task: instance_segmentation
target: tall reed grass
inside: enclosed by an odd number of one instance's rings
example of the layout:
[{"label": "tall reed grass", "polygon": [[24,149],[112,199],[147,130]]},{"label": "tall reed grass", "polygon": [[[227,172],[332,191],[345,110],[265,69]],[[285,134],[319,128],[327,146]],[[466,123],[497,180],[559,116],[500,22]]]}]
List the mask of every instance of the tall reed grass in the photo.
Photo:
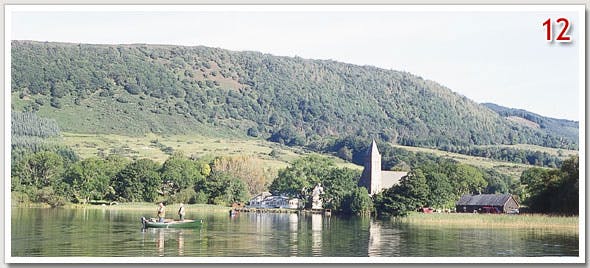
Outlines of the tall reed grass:
[{"label": "tall reed grass", "polygon": [[410,213],[407,217],[397,218],[395,220],[402,223],[425,225],[441,225],[453,227],[474,227],[491,228],[495,227],[502,228],[563,228],[578,231],[579,224],[579,220],[578,216],[559,216],[539,214],[519,214],[515,215],[505,214],[483,214],[461,213],[415,213]]},{"label": "tall reed grass", "polygon": [[[65,207],[74,208],[87,208],[120,210],[132,210],[147,211],[151,211],[156,212],[158,205],[157,203],[147,203],[141,202],[135,203],[119,203],[115,205],[80,205],[76,204],[68,205]],[[206,213],[226,213],[229,211],[230,207],[221,206],[217,205],[203,204],[185,204],[184,206],[186,210],[203,212]],[[178,210],[180,204],[170,204],[166,206],[166,212],[174,212]]]}]

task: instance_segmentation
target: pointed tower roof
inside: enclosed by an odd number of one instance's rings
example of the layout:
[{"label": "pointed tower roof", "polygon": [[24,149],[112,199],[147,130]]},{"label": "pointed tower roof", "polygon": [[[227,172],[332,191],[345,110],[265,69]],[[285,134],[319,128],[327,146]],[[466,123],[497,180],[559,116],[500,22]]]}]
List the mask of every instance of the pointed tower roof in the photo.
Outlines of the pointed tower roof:
[{"label": "pointed tower roof", "polygon": [[373,138],[371,146],[367,151],[367,155],[371,155],[374,152],[376,152],[378,155],[379,153],[376,142]]}]

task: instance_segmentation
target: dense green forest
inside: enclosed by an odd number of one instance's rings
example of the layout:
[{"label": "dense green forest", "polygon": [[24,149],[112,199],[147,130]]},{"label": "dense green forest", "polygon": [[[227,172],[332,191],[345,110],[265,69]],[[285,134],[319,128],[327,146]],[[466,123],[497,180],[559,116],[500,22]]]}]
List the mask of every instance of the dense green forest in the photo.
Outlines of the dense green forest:
[{"label": "dense green forest", "polygon": [[[98,45],[12,41],[12,77],[13,111],[33,112],[55,120],[62,130],[80,133],[110,133],[132,135],[148,133],[179,133],[196,132],[213,128],[226,130],[293,146],[304,146],[313,150],[333,152],[352,160],[358,158],[357,146],[337,146],[349,137],[368,139],[375,138],[386,143],[392,142],[404,145],[430,147],[476,155],[481,154],[471,149],[475,145],[513,144],[524,143],[559,148],[577,149],[577,139],[549,131],[545,128],[534,128],[519,124],[436,83],[408,73],[367,66],[360,66],[325,60],[311,60],[294,57],[280,57],[254,52],[237,52],[215,48],[149,45]],[[560,161],[529,152],[516,150],[507,156],[492,152],[484,153],[493,158],[524,163],[559,167]],[[387,168],[401,163],[393,158],[384,162]]]},{"label": "dense green forest", "polygon": [[579,215],[579,158],[575,156],[564,161],[560,169],[543,169],[535,167],[527,170],[523,172],[520,179],[521,183],[527,189],[525,203],[534,212],[547,212]]},{"label": "dense green forest", "polygon": [[22,159],[25,154],[45,151],[52,151],[62,156],[65,160],[70,162],[78,160],[78,157],[74,151],[60,143],[56,138],[60,135],[60,130],[55,120],[39,117],[33,113],[23,113],[13,111],[11,114],[11,163],[13,164]]},{"label": "dense green forest", "polygon": [[579,123],[576,121],[551,118],[543,116],[521,109],[516,109],[504,107],[493,103],[483,103],[483,105],[498,113],[500,115],[504,117],[516,117],[528,120],[533,123],[533,126],[543,130],[552,135],[566,137],[572,141],[578,140],[579,134]]}]

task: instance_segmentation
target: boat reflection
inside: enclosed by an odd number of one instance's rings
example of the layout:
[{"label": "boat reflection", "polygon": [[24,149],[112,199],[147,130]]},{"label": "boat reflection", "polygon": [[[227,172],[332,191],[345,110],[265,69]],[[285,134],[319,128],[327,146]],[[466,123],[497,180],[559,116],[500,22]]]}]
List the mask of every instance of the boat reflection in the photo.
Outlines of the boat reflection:
[{"label": "boat reflection", "polygon": [[163,230],[161,229],[157,229],[156,231],[157,233],[156,238],[157,236],[156,242],[156,246],[158,254],[158,256],[164,256],[165,239],[165,235]]},{"label": "boat reflection", "polygon": [[[165,229],[151,228],[144,230],[144,241],[143,245],[146,245],[145,240],[149,241],[151,240],[155,245],[156,251],[158,256],[174,255],[175,252],[178,256],[184,256],[185,252],[185,237],[191,234],[192,232],[186,230],[172,229]],[[172,249],[172,245],[175,245],[176,251],[169,251]],[[168,251],[166,251],[166,246],[168,246]]]}]

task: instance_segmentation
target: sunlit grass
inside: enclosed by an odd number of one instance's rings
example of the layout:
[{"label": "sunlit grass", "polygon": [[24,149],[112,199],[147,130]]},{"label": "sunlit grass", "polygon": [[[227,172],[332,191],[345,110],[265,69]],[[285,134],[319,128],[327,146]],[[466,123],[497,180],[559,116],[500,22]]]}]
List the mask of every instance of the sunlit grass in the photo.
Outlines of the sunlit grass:
[{"label": "sunlit grass", "polygon": [[539,151],[545,153],[565,159],[571,156],[576,155],[579,153],[577,150],[573,150],[554,148],[540,146],[536,145],[524,144],[517,144],[513,145],[483,145],[477,146],[483,148],[488,147],[507,148],[525,150],[535,151]]},{"label": "sunlit grass", "polygon": [[[214,157],[221,156],[251,156],[261,160],[265,168],[276,170],[287,167],[290,162],[308,153],[305,149],[289,147],[259,139],[249,138],[233,138],[204,136],[196,134],[190,135],[161,135],[151,134],[135,137],[110,134],[83,134],[62,132],[63,142],[74,150],[83,158],[98,156],[101,151],[106,155],[116,152],[131,159],[148,158],[161,163],[170,156],[162,150],[155,143],[171,148],[175,151],[182,151],[186,156],[205,157],[210,156]],[[342,160],[333,156],[327,156],[335,160],[336,166],[359,169],[363,167]],[[270,156],[273,149],[277,155]]]},{"label": "sunlit grass", "polygon": [[[87,204],[83,205],[77,204],[71,204],[66,206],[66,208],[89,209],[101,209],[118,210],[151,211],[155,215],[159,204],[154,203],[138,202],[133,202],[131,203],[119,203],[115,205],[91,205]],[[206,204],[185,204],[184,206],[187,211],[207,213],[227,213],[230,207],[216,205]],[[169,213],[176,212],[179,208],[179,204],[166,204],[166,209]]]},{"label": "sunlit grass", "polygon": [[578,232],[579,220],[578,216],[556,216],[540,214],[519,214],[515,215],[505,214],[484,214],[462,213],[411,213],[406,217],[398,218],[397,221],[404,223],[419,225],[426,225],[456,227],[499,228],[552,228],[566,229],[573,232]]},{"label": "sunlit grass", "polygon": [[[413,152],[420,152],[432,154],[437,156],[455,160],[461,163],[467,164],[484,168],[492,168],[502,173],[508,174],[516,178],[520,177],[522,171],[532,167],[538,167],[536,166],[516,163],[498,160],[482,157],[472,156],[428,148],[405,146],[394,144],[393,146]],[[487,145],[475,146],[484,148],[488,147],[509,148],[522,150],[539,151],[547,153],[554,156],[557,156],[564,159],[572,155],[578,154],[578,151],[572,150],[549,148],[540,146],[524,144],[518,144],[516,145]]]},{"label": "sunlit grass", "polygon": [[475,166],[483,168],[492,168],[502,173],[510,175],[515,178],[520,177],[521,173],[525,170],[535,166],[529,165],[521,164],[510,162],[491,159],[489,158],[465,155],[456,153],[453,153],[435,149],[396,145],[392,146],[400,148],[413,152],[420,152],[432,154],[437,156],[455,160],[461,163]]}]

